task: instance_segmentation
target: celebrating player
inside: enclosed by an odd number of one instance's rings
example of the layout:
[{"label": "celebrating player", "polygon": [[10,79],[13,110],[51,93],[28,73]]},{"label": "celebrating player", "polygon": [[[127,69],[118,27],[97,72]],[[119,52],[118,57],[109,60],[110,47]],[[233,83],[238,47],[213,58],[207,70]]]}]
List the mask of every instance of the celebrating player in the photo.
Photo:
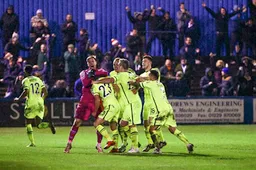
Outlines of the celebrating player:
[{"label": "celebrating player", "polygon": [[123,128],[126,134],[131,138],[132,142],[132,146],[130,150],[127,152],[132,153],[137,153],[139,152],[138,143],[138,131],[136,125],[141,123],[140,114],[142,106],[140,98],[138,94],[132,91],[134,87],[129,84],[129,82],[135,79],[136,75],[133,73],[128,72],[129,66],[129,61],[125,59],[120,59],[119,61],[118,68],[119,72],[116,76],[105,78],[102,79],[97,81],[96,83],[113,83],[117,84],[120,88],[120,97],[121,99],[124,103],[124,111],[121,120],[120,124]]},{"label": "celebrating player", "polygon": [[[150,121],[150,129],[151,137],[156,147],[154,153],[160,153],[160,147],[161,149],[160,143],[158,138],[158,134],[156,131],[160,126],[164,126],[168,127],[169,131],[173,134],[179,139],[186,144],[189,153],[193,152],[193,144],[190,143],[182,132],[176,128],[177,126],[176,122],[174,118],[173,110],[167,99],[165,91],[165,89],[162,83],[158,81],[159,75],[158,71],[152,70],[151,69],[149,76],[150,81],[141,82],[140,85],[142,88],[146,89],[150,92],[153,102],[153,106],[154,106],[150,113],[149,117]],[[136,80],[140,81],[140,78]],[[133,84],[132,82],[129,83]]]},{"label": "celebrating player", "polygon": [[[143,152],[148,152],[149,150],[154,148],[154,145],[149,132],[149,116],[150,112],[153,107],[153,101],[149,90],[145,88],[144,89],[144,100],[143,111],[144,129],[145,134],[148,141],[148,145],[143,149]],[[143,58],[142,63],[142,67],[146,71],[139,76],[146,80],[148,77],[149,76],[150,70],[155,70],[159,73],[160,73],[158,68],[152,68],[152,57],[148,55],[145,55]],[[160,138],[160,146],[163,147],[167,144],[166,143],[164,140],[163,135],[161,128],[160,128],[156,130]],[[160,80],[160,76],[158,80],[159,82]]]},{"label": "celebrating player", "polygon": [[25,120],[25,125],[27,130],[27,134],[30,141],[30,144],[26,147],[35,147],[35,141],[34,141],[32,124],[36,119],[37,128],[42,129],[50,127],[53,134],[55,134],[55,129],[52,123],[45,122],[41,122],[44,116],[44,100],[48,94],[46,89],[41,79],[32,75],[32,71],[33,69],[31,65],[27,65],[24,69],[25,74],[26,78],[22,80],[23,91],[21,95],[17,98],[14,99],[14,101],[18,101],[17,102],[26,97],[25,108],[24,112]]},{"label": "celebrating player", "polygon": [[[76,110],[75,119],[71,129],[70,132],[67,145],[64,151],[65,153],[69,153],[72,147],[72,142],[79,128],[83,121],[87,121],[92,113],[95,111],[95,104],[94,97],[91,93],[91,89],[92,83],[91,85],[92,80],[91,77],[94,77],[107,76],[107,72],[105,70],[101,69],[97,69],[97,65],[96,56],[92,55],[88,57],[86,61],[87,61],[88,69],[81,72],[80,74],[80,78],[83,84],[82,93],[82,97],[81,95],[80,101]],[[102,136],[97,130],[97,138],[98,142],[96,147],[98,151],[98,152],[102,152],[101,144]]]},{"label": "celebrating player", "polygon": [[[92,89],[91,88],[93,96],[94,94],[95,100],[95,111],[91,114],[96,117],[96,114],[100,106],[100,102],[102,99],[104,109],[99,115],[94,123],[94,126],[98,132],[100,132],[108,141],[104,148],[104,149],[108,149],[110,147],[114,145],[113,149],[109,152],[112,153],[118,153],[118,133],[117,126],[118,118],[120,110],[119,104],[115,96],[114,90],[112,84],[93,84]],[[112,131],[113,137],[111,138],[109,134],[105,128],[102,125],[105,121],[110,122],[110,127]]]}]

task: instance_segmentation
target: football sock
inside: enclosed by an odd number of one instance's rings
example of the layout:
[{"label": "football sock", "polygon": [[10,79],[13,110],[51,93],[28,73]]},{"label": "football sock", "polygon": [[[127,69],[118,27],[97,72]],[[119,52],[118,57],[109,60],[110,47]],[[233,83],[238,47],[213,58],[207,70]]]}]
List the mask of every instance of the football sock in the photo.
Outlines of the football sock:
[{"label": "football sock", "polygon": [[101,134],[101,132],[100,134],[97,130],[96,132],[97,136],[97,143],[99,143],[99,145],[102,141],[103,136]]},{"label": "football sock", "polygon": [[138,148],[138,132],[137,127],[131,127],[130,129],[130,133],[131,137],[130,137],[132,142],[132,146],[135,148]]},{"label": "football sock", "polygon": [[151,137],[154,143],[155,147],[159,148],[159,141],[158,140],[159,138],[155,129],[152,133],[151,131]]},{"label": "football sock", "polygon": [[100,134],[101,133],[103,137],[105,137],[108,141],[112,141],[112,140],[106,129],[101,125],[98,125],[96,128],[97,132],[98,130]]},{"label": "football sock", "polygon": [[187,145],[188,143],[189,145],[189,142],[185,136],[180,130],[176,129],[174,133],[174,135]]},{"label": "football sock", "polygon": [[124,130],[123,143],[125,146],[127,143],[127,139],[128,137],[131,138],[130,130],[129,126],[124,126],[123,129]]},{"label": "football sock", "polygon": [[68,143],[72,143],[73,140],[78,131],[79,127],[78,127],[75,125],[74,124],[71,128],[69,136]]},{"label": "football sock", "polygon": [[156,129],[156,132],[159,138],[158,137],[158,141],[162,142],[165,141],[161,127],[160,127]]},{"label": "football sock", "polygon": [[149,125],[146,129],[144,126],[144,130],[146,138],[147,138],[148,144],[153,144],[153,143],[150,132],[149,131],[150,126]]},{"label": "football sock", "polygon": [[118,127],[118,131],[121,138],[122,143],[124,143],[125,134],[124,129],[123,127],[119,125]]},{"label": "football sock", "polygon": [[49,123],[47,122],[41,122],[37,127],[40,129],[44,129],[49,127]]},{"label": "football sock", "polygon": [[32,144],[36,144],[35,143],[33,135],[33,129],[31,124],[27,124],[26,126],[27,134],[29,139]]},{"label": "football sock", "polygon": [[118,135],[118,130],[116,129],[117,130],[113,130],[112,133],[112,138],[115,143],[115,146],[113,147],[118,148],[118,139],[119,133]]}]

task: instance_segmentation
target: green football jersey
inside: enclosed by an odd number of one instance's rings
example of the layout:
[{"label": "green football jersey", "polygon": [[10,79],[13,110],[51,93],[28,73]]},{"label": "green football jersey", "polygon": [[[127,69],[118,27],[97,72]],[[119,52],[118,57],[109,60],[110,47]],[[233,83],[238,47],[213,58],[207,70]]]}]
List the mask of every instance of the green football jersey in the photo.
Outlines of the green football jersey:
[{"label": "green football jersey", "polygon": [[117,100],[114,94],[114,90],[112,84],[93,84],[91,88],[92,94],[95,95],[99,95],[103,103],[104,108],[108,107],[110,105],[114,105],[118,104]]},{"label": "green football jersey", "polygon": [[134,81],[136,77],[136,74],[131,72],[121,72],[114,76],[112,77],[115,79],[115,83],[120,87],[120,97],[124,102],[125,104],[129,104],[140,100],[138,93],[134,94],[135,93],[131,90],[135,90],[133,89],[136,88],[129,83],[130,81]]},{"label": "green football jersey", "polygon": [[[148,103],[145,105],[151,105],[149,104],[153,102],[152,99],[150,92],[147,88],[144,88],[144,99],[145,103]],[[149,75],[150,71],[147,71],[143,73],[139,76],[142,77],[149,77]],[[158,81],[160,81],[160,72],[158,68],[152,68],[152,70],[154,70],[158,71],[159,75]]]},{"label": "green football jersey", "polygon": [[28,107],[37,106],[39,102],[40,103],[43,104],[44,102],[44,101],[42,97],[42,90],[45,86],[41,79],[37,77],[34,76],[30,76],[23,79],[22,84],[24,90],[28,90],[28,96],[27,94],[26,100],[25,107]]},{"label": "green football jersey", "polygon": [[169,103],[167,98],[166,95],[165,88],[163,84],[161,82],[157,81],[148,81],[144,82],[141,82],[140,85],[142,88],[148,90],[152,98],[153,103],[153,107],[159,112],[165,111],[170,109]]}]

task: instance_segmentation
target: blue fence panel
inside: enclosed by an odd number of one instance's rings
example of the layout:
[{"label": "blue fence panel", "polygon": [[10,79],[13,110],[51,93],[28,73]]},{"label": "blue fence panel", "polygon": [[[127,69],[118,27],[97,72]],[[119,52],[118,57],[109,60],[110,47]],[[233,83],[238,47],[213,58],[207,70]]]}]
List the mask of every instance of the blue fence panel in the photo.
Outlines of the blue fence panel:
[{"label": "blue fence panel", "polygon": [[[63,0],[0,0],[0,14],[4,13],[9,4],[14,5],[15,11],[19,16],[20,20],[20,41],[26,45],[29,45],[30,18],[34,15],[37,9],[42,9],[45,17],[48,20],[51,31],[57,35],[57,39],[54,56],[61,56],[61,40],[62,38],[60,30],[60,26],[65,19],[65,15],[69,13],[73,15],[73,20],[78,24],[78,28],[84,28],[88,29],[92,42],[97,42],[104,53],[105,52],[110,49],[111,44],[110,41],[111,38],[117,38],[125,46],[125,35],[131,30],[132,26],[127,17],[125,9],[127,5],[131,8],[132,12],[137,11],[142,11],[147,7],[149,10],[151,3],[157,7],[160,6],[169,11],[170,11],[171,17],[176,19],[176,13],[179,9],[179,3],[184,2],[187,9],[198,19],[201,29],[202,34],[201,39],[201,47],[204,54],[208,54],[209,52],[214,51],[214,44],[215,38],[214,34],[215,30],[214,20],[201,6],[202,1],[194,0],[138,0]],[[247,0],[205,0],[205,1],[209,7],[216,11],[223,5],[230,12],[234,5],[247,4]],[[151,55],[158,56],[162,54],[161,44],[156,40],[152,45]],[[95,12],[96,19],[92,21],[86,21],[84,16],[85,12]],[[22,51],[21,56],[26,56],[29,54]],[[2,44],[0,44],[0,52],[3,52]],[[177,52],[177,45],[176,50]]]}]

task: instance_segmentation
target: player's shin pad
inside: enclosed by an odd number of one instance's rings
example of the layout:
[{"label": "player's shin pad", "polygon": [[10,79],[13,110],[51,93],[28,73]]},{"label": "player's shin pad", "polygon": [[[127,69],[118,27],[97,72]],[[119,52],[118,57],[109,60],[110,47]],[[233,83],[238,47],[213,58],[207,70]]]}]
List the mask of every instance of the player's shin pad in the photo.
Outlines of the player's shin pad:
[{"label": "player's shin pad", "polygon": [[148,143],[149,144],[153,144],[153,143],[150,132],[149,131],[150,126],[146,127],[148,128],[144,128],[145,135],[147,139]]},{"label": "player's shin pad", "polygon": [[31,143],[34,144],[35,143],[34,140],[33,133],[33,129],[31,124],[27,124],[26,127],[28,137]]},{"label": "player's shin pad", "polygon": [[138,148],[138,132],[137,127],[131,127],[130,129],[131,137],[132,145],[134,148]]},{"label": "player's shin pad", "polygon": [[185,136],[180,130],[176,129],[174,133],[175,136],[187,145],[189,144],[189,142],[187,138]]}]

